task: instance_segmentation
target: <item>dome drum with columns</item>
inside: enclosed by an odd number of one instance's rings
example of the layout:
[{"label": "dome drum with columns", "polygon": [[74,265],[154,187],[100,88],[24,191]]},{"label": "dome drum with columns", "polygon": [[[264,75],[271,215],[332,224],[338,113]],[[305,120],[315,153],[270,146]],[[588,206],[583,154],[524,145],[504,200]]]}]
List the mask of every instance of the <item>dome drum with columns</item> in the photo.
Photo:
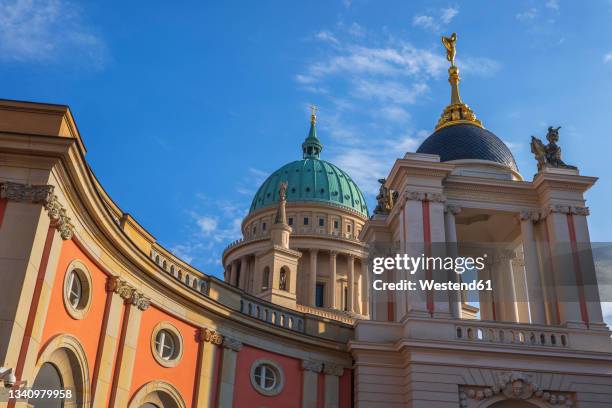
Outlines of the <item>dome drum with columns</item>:
[{"label": "dome drum with columns", "polygon": [[[315,112],[313,108],[309,133],[302,145],[303,159],[286,164],[269,176],[262,184],[255,195],[249,213],[242,222],[243,239],[229,246],[224,252],[225,280],[253,295],[296,309],[319,308],[344,314],[367,314],[368,306],[366,296],[365,247],[358,237],[368,217],[367,205],[361,190],[348,174],[333,164],[319,158],[323,147],[317,135]],[[277,251],[285,242],[275,243],[274,234],[281,204],[288,233],[286,249],[295,250],[299,255],[293,262],[280,253],[273,254],[275,246]],[[281,269],[286,266],[284,273],[285,289],[279,290]],[[279,187],[286,183],[282,201]],[[279,263],[274,259],[280,258],[285,259]]]}]

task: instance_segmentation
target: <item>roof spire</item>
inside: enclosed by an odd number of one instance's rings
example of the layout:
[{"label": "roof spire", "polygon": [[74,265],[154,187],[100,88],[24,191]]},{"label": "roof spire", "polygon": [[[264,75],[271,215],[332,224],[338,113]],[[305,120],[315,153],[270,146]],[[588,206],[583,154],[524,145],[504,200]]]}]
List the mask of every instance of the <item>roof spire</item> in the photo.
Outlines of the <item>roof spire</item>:
[{"label": "roof spire", "polygon": [[459,84],[460,80],[459,73],[459,68],[455,65],[456,47],[456,43],[457,37],[456,33],[452,33],[450,37],[446,37],[442,36],[442,42],[447,52],[446,58],[451,64],[448,70],[449,76],[449,82],[451,86],[451,102],[444,110],[436,126],[435,130],[445,127],[457,124],[468,124],[483,127],[481,121],[477,119],[475,115],[468,105],[462,102],[459,91]]},{"label": "roof spire", "polygon": [[303,154],[303,158],[319,159],[323,147],[319,140],[317,136],[316,127],[316,112],[318,109],[316,105],[311,105],[311,121],[309,133],[302,145]]}]

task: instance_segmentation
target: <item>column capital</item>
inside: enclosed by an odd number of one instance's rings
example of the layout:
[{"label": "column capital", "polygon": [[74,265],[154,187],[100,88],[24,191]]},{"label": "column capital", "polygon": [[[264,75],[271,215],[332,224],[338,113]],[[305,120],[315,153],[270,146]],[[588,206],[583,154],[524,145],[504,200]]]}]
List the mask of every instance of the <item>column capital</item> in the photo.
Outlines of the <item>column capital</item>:
[{"label": "column capital", "polygon": [[302,360],[302,370],[316,372],[314,373],[318,373],[322,372],[323,367],[323,363],[319,361],[307,360]]},{"label": "column capital", "polygon": [[327,363],[323,365],[323,372],[328,375],[339,376],[343,374],[344,369],[341,365],[337,364],[327,364]]},{"label": "column capital", "polygon": [[319,250],[315,248],[309,248],[308,250],[310,254],[310,256],[314,256],[317,255]]},{"label": "column capital", "polygon": [[338,252],[336,251],[330,250],[329,253],[330,257],[334,257],[335,258],[338,254]]},{"label": "column capital", "polygon": [[107,279],[106,286],[107,292],[117,293],[123,300],[127,304],[135,305],[138,309],[143,311],[149,308],[151,303],[151,299],[147,297],[142,293],[138,291],[130,284],[126,281],[115,276],[112,276]]},{"label": "column capital", "polygon": [[230,337],[224,336],[223,335],[222,346],[225,348],[238,352],[242,349],[243,345],[243,343],[236,339]]},{"label": "column capital", "polygon": [[199,343],[206,342],[210,342],[211,344],[220,345],[223,343],[223,336],[218,332],[214,330],[207,328],[199,328],[196,334],[196,341]]},{"label": "column capital", "polygon": [[542,213],[542,211],[538,210],[526,210],[519,213],[519,217],[520,221],[530,221],[535,223],[543,218]]},{"label": "column capital", "polygon": [[446,203],[444,210],[445,213],[451,214],[454,216],[460,213],[462,209],[459,205],[447,204]]},{"label": "column capital", "polygon": [[437,202],[442,203],[446,202],[446,198],[444,194],[440,193],[436,193],[420,191],[406,191],[405,196],[406,200],[418,201],[422,201]]}]

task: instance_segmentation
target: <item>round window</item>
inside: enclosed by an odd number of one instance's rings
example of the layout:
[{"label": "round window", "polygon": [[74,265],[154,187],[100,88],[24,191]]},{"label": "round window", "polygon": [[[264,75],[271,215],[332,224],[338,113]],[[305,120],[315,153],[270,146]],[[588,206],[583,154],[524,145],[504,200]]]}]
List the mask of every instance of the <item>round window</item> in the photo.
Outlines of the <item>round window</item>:
[{"label": "round window", "polygon": [[68,300],[71,306],[78,309],[80,303],[81,303],[83,291],[82,292],[83,285],[80,278],[75,270],[69,271],[68,286],[67,284],[68,293]]},{"label": "round window", "polygon": [[67,311],[70,316],[76,319],[82,319],[88,311],[91,304],[91,290],[92,282],[88,270],[82,262],[78,261],[73,261],[67,269],[64,280],[64,303]]},{"label": "round window", "polygon": [[269,360],[258,360],[254,362],[251,371],[251,381],[253,386],[259,393],[268,396],[278,395],[282,390],[284,383],[284,377],[282,368],[275,363]]},{"label": "round window", "polygon": [[167,330],[161,330],[156,334],[155,344],[156,350],[158,354],[162,359],[167,360],[171,360],[175,355],[176,347],[174,337],[174,335]]},{"label": "round window", "polygon": [[156,361],[161,365],[165,367],[173,367],[178,364],[182,356],[182,338],[178,330],[172,325],[166,322],[161,322],[154,328],[151,340],[151,346],[153,355]]}]

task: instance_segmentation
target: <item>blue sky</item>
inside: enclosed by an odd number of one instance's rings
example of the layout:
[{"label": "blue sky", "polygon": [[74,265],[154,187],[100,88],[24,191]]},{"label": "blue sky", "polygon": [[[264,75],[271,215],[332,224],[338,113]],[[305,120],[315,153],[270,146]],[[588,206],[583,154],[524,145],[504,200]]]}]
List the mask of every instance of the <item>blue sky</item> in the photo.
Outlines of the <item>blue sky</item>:
[{"label": "blue sky", "polygon": [[239,225],[259,184],[276,168],[301,156],[300,145],[308,130],[308,104],[319,104],[319,135],[324,145],[322,157],[342,167],[358,181],[373,208],[376,179],[386,175],[395,158],[415,149],[432,130],[449,97],[444,51],[439,39],[441,33],[459,32],[457,61],[462,73],[461,95],[487,127],[510,145],[524,178],[531,179],[536,167],[528,146],[531,134],[543,138],[548,125],[560,125],[565,162],[579,166],[582,174],[602,177],[588,196],[592,240],[609,241],[612,222],[607,205],[612,192],[610,118],[612,87],[612,34],[612,1],[533,1],[345,1],[181,2],[80,2],[61,0],[0,0],[0,96],[4,98],[70,104],[89,152],[87,157],[98,178],[123,210],[132,213],[160,242],[207,273],[220,273],[220,254],[228,242],[239,237]]}]

